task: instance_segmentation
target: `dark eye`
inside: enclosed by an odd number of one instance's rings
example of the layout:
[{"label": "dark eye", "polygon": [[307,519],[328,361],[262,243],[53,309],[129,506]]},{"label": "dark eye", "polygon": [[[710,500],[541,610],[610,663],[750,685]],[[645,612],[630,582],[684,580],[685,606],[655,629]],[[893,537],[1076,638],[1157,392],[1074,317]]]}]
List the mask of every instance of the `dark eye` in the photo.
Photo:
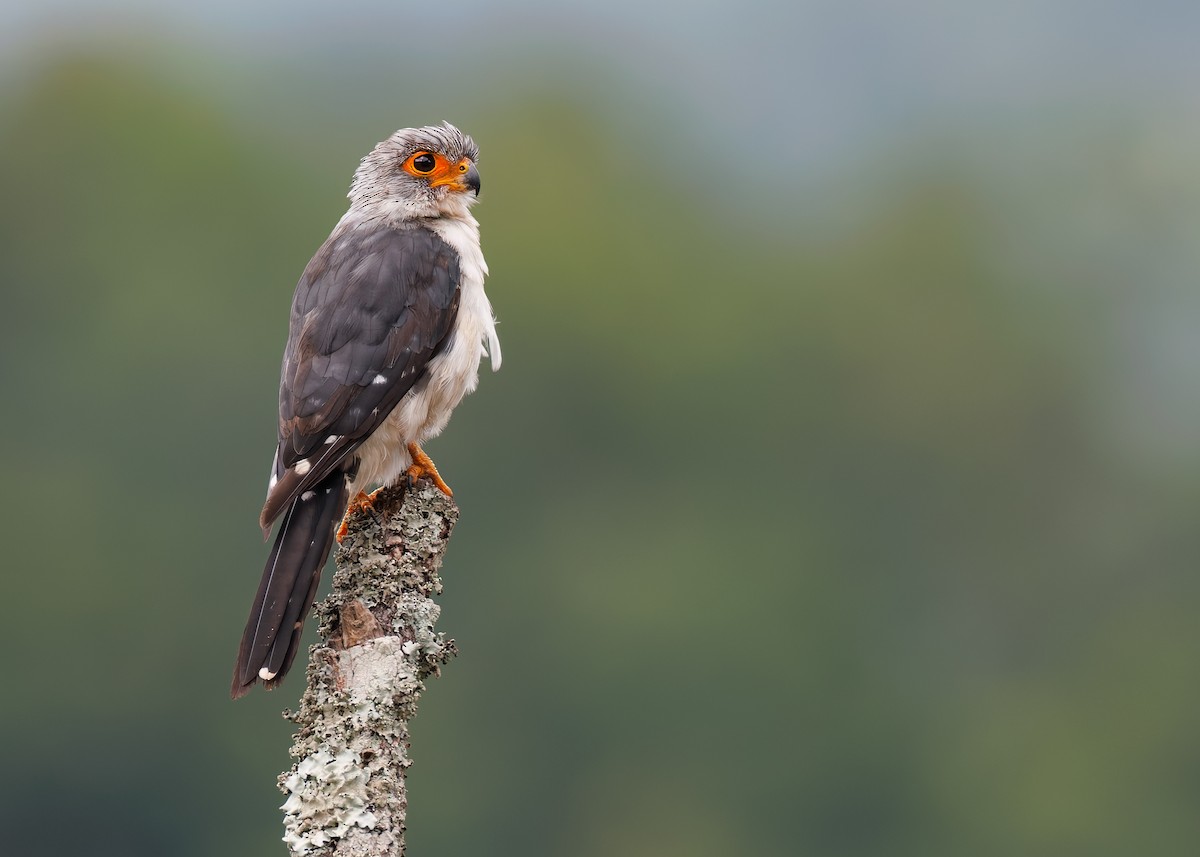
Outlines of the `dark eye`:
[{"label": "dark eye", "polygon": [[436,160],[433,155],[426,153],[420,153],[412,159],[412,166],[415,172],[425,174],[432,172],[436,165]]}]

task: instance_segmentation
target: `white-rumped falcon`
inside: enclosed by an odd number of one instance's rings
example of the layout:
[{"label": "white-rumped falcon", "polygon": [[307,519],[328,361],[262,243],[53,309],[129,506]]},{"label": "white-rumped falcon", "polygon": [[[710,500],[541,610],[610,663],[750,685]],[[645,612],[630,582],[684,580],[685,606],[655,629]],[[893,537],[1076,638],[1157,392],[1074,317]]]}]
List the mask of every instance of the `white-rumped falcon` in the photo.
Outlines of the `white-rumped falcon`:
[{"label": "white-rumped falcon", "polygon": [[484,353],[496,370],[502,361],[492,309],[483,287],[487,268],[480,247],[478,223],[469,211],[480,190],[477,144],[452,125],[399,130],[374,148],[358,166],[349,193],[350,207],[302,273],[295,291],[281,373],[278,443],[260,522],[266,537],[275,519],[282,517],[242,639],[230,694],[240,698],[260,680],[270,689],[281,681],[297,654],[303,624],[348,501],[365,502],[361,489],[429,476],[448,495],[450,491],[418,444],[443,430],[455,405],[476,386]]}]

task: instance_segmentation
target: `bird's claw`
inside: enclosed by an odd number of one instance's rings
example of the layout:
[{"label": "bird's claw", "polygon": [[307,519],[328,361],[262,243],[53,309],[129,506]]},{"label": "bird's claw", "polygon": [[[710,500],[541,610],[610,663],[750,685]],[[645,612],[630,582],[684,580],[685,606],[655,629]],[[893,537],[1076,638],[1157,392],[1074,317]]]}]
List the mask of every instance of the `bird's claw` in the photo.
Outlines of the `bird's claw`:
[{"label": "bird's claw", "polygon": [[408,449],[413,462],[406,471],[406,475],[410,488],[419,478],[427,477],[433,482],[435,486],[447,496],[452,497],[454,492],[445,482],[440,475],[434,463],[424,451],[415,443],[408,443]]},{"label": "bird's claw", "polygon": [[369,494],[359,491],[355,497],[351,499],[335,536],[337,543],[341,544],[348,533],[350,517],[356,512],[370,513],[374,508],[374,502],[379,492],[379,489]]}]

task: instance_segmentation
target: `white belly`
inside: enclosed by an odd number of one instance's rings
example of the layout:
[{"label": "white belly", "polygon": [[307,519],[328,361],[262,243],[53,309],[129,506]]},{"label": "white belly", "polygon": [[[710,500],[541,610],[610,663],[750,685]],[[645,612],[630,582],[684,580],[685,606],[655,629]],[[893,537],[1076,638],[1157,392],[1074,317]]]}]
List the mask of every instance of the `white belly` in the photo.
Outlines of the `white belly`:
[{"label": "white belly", "polygon": [[478,224],[469,215],[464,219],[444,219],[432,222],[431,227],[459,253],[462,280],[459,310],[447,347],[428,363],[425,374],[385,420],[357,450],[360,465],[350,493],[376,485],[392,485],[411,464],[407,443],[420,443],[440,433],[445,427],[453,410],[464,396],[476,388],[486,337],[492,370],[500,368],[501,356],[491,305],[483,288],[487,267],[480,250]]}]

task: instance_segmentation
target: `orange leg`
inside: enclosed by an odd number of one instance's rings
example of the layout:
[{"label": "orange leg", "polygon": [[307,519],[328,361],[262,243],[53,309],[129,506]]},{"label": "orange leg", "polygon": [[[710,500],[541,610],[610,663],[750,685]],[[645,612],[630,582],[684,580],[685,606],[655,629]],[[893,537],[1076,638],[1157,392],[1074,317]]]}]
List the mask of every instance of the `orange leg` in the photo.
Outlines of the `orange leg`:
[{"label": "orange leg", "polygon": [[368,495],[360,491],[349,503],[344,516],[335,536],[336,540],[340,545],[348,533],[349,519],[356,512],[366,512],[373,509],[373,503],[379,491],[377,490]]},{"label": "orange leg", "polygon": [[406,472],[410,481],[414,482],[423,477],[429,477],[436,487],[448,496],[453,496],[453,491],[442,479],[434,463],[424,451],[415,443],[408,443],[408,450],[412,459],[412,464]]}]

